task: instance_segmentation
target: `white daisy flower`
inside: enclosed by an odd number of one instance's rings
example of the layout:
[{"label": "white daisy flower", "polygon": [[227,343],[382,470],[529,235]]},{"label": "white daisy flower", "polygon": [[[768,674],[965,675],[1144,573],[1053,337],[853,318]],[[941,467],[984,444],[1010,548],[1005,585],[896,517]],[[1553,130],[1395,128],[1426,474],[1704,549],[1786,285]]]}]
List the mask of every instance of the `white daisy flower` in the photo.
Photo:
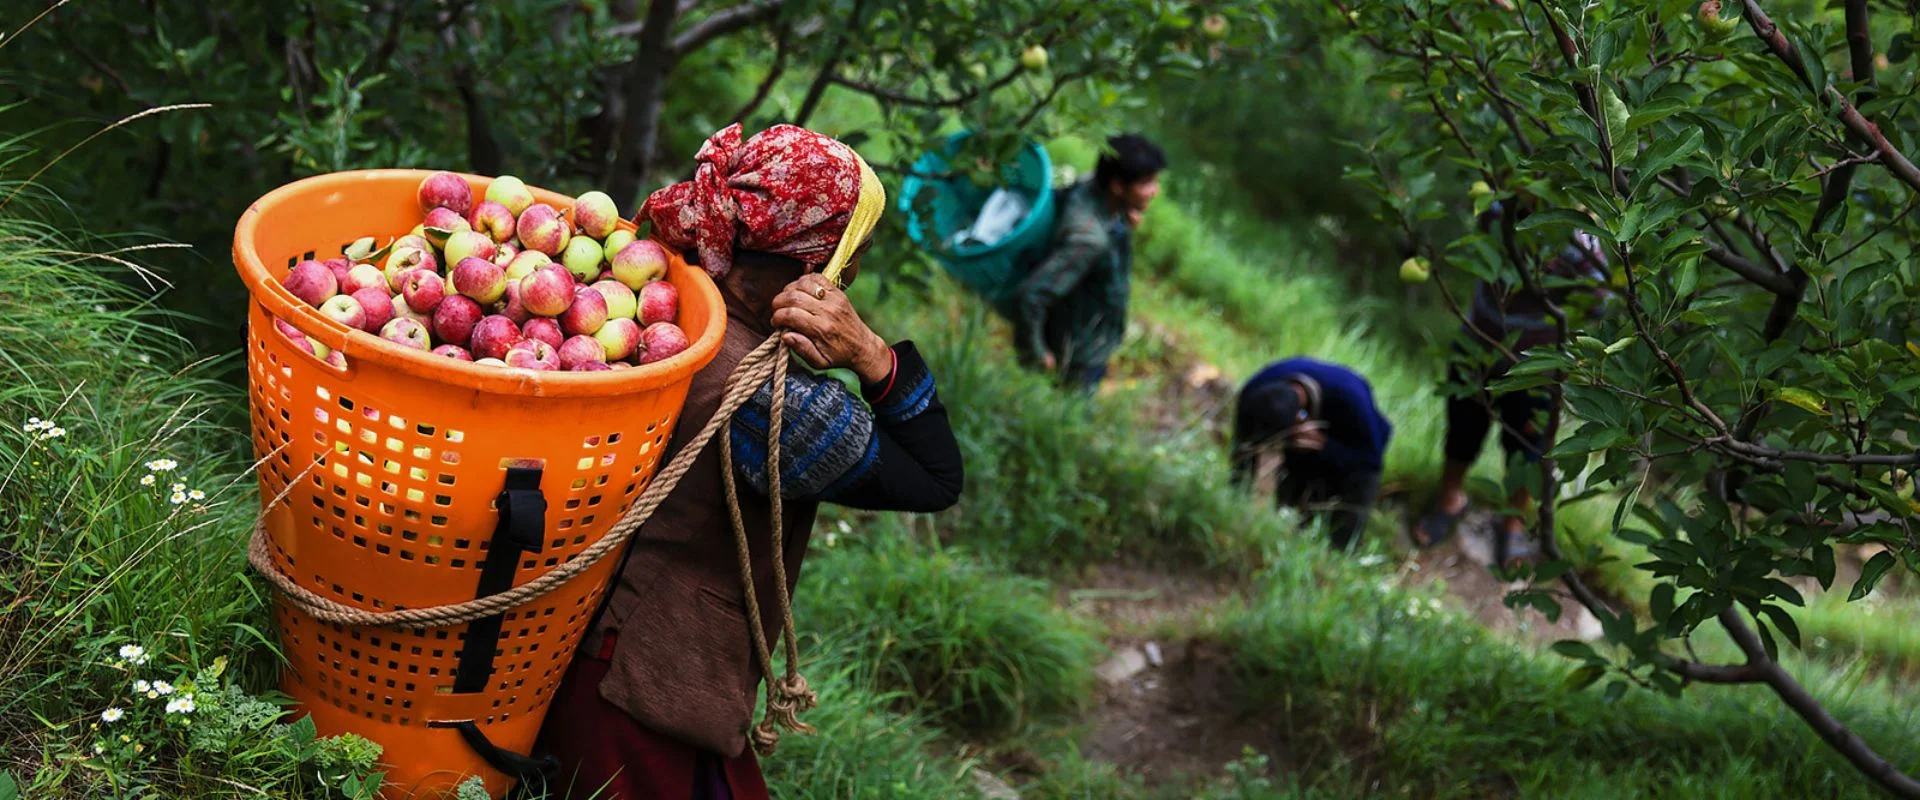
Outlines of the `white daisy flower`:
[{"label": "white daisy flower", "polygon": [[151,356],[143,353],[144,354],[140,354],[139,359],[143,364],[147,363],[151,363]]},{"label": "white daisy flower", "polygon": [[176,491],[171,494],[170,501],[171,503],[177,505],[187,502],[187,496],[185,492]]},{"label": "white daisy flower", "polygon": [[145,694],[151,691],[151,684],[145,680],[136,680],[133,685],[134,692],[137,694]]},{"label": "white daisy flower", "polygon": [[168,714],[191,714],[195,709],[195,704],[192,696],[182,696],[169,701],[165,709]]},{"label": "white daisy flower", "polygon": [[118,653],[119,657],[130,662],[138,659],[142,659],[146,654],[144,647],[137,645],[129,644],[119,648]]},{"label": "white daisy flower", "polygon": [[95,743],[92,750],[97,754],[104,754],[106,748],[103,743]]},{"label": "white daisy flower", "polygon": [[96,313],[105,313],[107,309],[105,305],[101,304],[97,304],[93,306],[93,311]]},{"label": "white daisy flower", "polygon": [[149,474],[142,477],[139,482],[143,486],[153,486],[156,482],[156,476],[152,474]]},{"label": "white daisy flower", "polygon": [[171,484],[169,491],[172,492],[182,492],[186,490],[186,484],[179,482],[175,482]]},{"label": "white daisy flower", "polygon": [[156,472],[163,472],[170,471],[177,468],[178,464],[175,460],[168,458],[160,458],[148,462],[144,465],[150,470]]},{"label": "white daisy flower", "polygon": [[42,422],[41,418],[35,417],[30,417],[27,424],[27,427],[32,428],[37,428]]},{"label": "white daisy flower", "polygon": [[154,691],[161,695],[171,695],[174,691],[174,687],[166,681],[156,681],[153,685]]},{"label": "white daisy flower", "polygon": [[156,690],[149,689],[144,695],[149,699],[156,699],[160,697],[160,693]]},{"label": "white daisy flower", "polygon": [[104,710],[101,715],[101,721],[108,723],[112,723],[117,722],[124,717],[124,711],[116,707],[111,707]]},{"label": "white daisy flower", "polygon": [[62,427],[55,426],[47,430],[44,436],[49,439],[63,437],[67,431]]},{"label": "white daisy flower", "polygon": [[199,501],[204,500],[206,496],[204,492],[196,489],[197,490],[192,490],[187,493],[190,500]]}]

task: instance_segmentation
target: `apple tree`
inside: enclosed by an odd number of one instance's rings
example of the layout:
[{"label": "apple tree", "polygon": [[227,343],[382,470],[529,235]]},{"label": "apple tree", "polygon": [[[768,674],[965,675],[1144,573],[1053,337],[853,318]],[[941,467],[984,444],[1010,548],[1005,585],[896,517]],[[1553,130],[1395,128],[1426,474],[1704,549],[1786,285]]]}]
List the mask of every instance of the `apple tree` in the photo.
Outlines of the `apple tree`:
[{"label": "apple tree", "polygon": [[[1338,3],[1338,24],[1378,54],[1379,74],[1399,96],[1405,121],[1361,144],[1370,166],[1354,171],[1435,267],[1450,303],[1472,278],[1552,288],[1540,256],[1578,229],[1597,237],[1617,275],[1620,311],[1601,318],[1551,308],[1565,344],[1526,352],[1495,389],[1540,389],[1553,400],[1545,424],[1557,443],[1538,469],[1522,476],[1542,498],[1534,527],[1547,560],[1535,570],[1536,587],[1509,600],[1557,610],[1549,580],[1600,618],[1612,648],[1565,642],[1556,649],[1581,661],[1577,684],[1611,679],[1610,696],[1636,684],[1678,694],[1688,683],[1757,684],[1768,688],[1866,776],[1897,796],[1920,797],[1920,784],[1835,719],[1782,663],[1780,650],[1801,644],[1793,608],[1806,602],[1795,581],[1863,598],[1894,570],[1913,571],[1920,550],[1914,529],[1920,381],[1920,269],[1915,260],[1917,189],[1913,7],[1853,0],[1772,13],[1764,0],[1626,3],[1501,0],[1424,0],[1420,2]],[[1561,546],[1555,510],[1572,502],[1614,502],[1611,552],[1634,553],[1652,588],[1646,595],[1612,603],[1591,588]],[[1738,655],[1722,664],[1699,658],[1689,636],[1705,624],[1723,628]],[[1484,235],[1458,222],[1505,197],[1503,217]],[[1851,586],[1833,584],[1843,553],[1867,556]],[[1467,207],[1468,181],[1489,185]]]}]

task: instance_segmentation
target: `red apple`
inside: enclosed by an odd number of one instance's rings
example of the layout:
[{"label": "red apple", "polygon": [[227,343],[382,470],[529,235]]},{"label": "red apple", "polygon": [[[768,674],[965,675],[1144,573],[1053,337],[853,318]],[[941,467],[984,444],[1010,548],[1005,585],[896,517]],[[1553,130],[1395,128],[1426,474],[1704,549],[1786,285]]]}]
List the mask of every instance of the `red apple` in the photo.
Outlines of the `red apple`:
[{"label": "red apple", "polygon": [[650,325],[661,322],[673,322],[677,319],[678,295],[676,287],[667,281],[652,281],[643,286],[639,294],[639,321],[644,325]]},{"label": "red apple", "polygon": [[590,335],[597,331],[608,319],[608,308],[605,298],[598,292],[586,286],[575,286],[572,303],[558,318],[563,331],[570,336],[583,335]]},{"label": "red apple", "polygon": [[471,256],[490,261],[497,252],[497,244],[485,234],[476,231],[468,230],[456,233],[449,237],[443,250],[444,262],[450,265],[456,265]]},{"label": "red apple", "polygon": [[624,370],[633,368],[634,365],[624,361],[612,362],[608,365],[612,370]]},{"label": "red apple", "polygon": [[330,258],[321,262],[333,273],[338,283],[345,285],[348,276],[355,263],[345,258]]},{"label": "red apple", "polygon": [[391,301],[392,319],[410,319],[425,325],[431,325],[430,312],[425,313],[416,311],[411,308],[403,295],[394,295]]},{"label": "red apple", "polygon": [[487,234],[493,241],[503,243],[514,236],[516,222],[514,213],[503,204],[490,199],[477,204],[470,212],[467,220],[472,230]]},{"label": "red apple", "polygon": [[543,203],[536,203],[520,214],[516,224],[516,230],[523,248],[540,251],[552,258],[562,253],[571,237],[568,224],[556,209]]},{"label": "red apple", "polygon": [[640,343],[642,330],[638,323],[629,318],[614,318],[607,321],[593,336],[603,347],[607,361],[616,361],[627,358],[636,351]]},{"label": "red apple", "polygon": [[521,329],[522,339],[530,339],[545,342],[549,347],[556,348],[564,342],[565,337],[560,327],[554,320],[547,318],[534,318],[525,323]]},{"label": "red apple", "polygon": [[634,292],[623,284],[613,280],[601,280],[589,287],[601,294],[606,303],[609,320],[622,318],[631,319],[635,318],[638,307],[638,301]]},{"label": "red apple", "polygon": [[496,178],[489,184],[484,196],[485,200],[500,203],[516,216],[522,213],[533,204],[535,199],[531,192],[519,178],[509,175],[503,175]]},{"label": "red apple", "polygon": [[457,344],[470,342],[472,330],[483,316],[483,312],[479,304],[466,296],[454,295],[444,299],[433,313],[433,333],[440,342]]},{"label": "red apple", "polygon": [[345,279],[340,285],[340,292],[344,294],[356,294],[363,289],[377,287],[383,290],[388,289],[388,283],[385,276],[380,268],[370,264],[361,264],[351,267]]},{"label": "red apple", "polygon": [[669,358],[682,352],[688,348],[689,341],[684,331],[672,323],[660,322],[648,326],[642,333],[642,352],[638,361],[643,364],[653,363]]},{"label": "red apple", "polygon": [[513,262],[520,252],[517,246],[510,242],[505,242],[497,245],[493,261],[504,268]]},{"label": "red apple", "polygon": [[663,247],[651,240],[636,240],[610,257],[612,277],[633,290],[639,291],[646,283],[665,276],[668,264],[668,257]]},{"label": "red apple", "polygon": [[349,295],[335,295],[324,302],[319,309],[323,315],[346,327],[357,330],[364,329],[367,315],[359,302]]},{"label": "red apple", "polygon": [[429,270],[417,268],[406,273],[402,279],[401,293],[405,299],[405,304],[413,311],[420,314],[431,314],[442,302],[447,295],[444,278]]},{"label": "red apple", "polygon": [[297,263],[282,280],[283,285],[296,297],[310,306],[318,307],[328,299],[338,294],[339,284],[332,270],[321,262],[309,260]]},{"label": "red apple", "polygon": [[556,352],[562,368],[571,369],[580,363],[593,362],[606,363],[607,353],[603,345],[593,337],[588,335],[574,335],[565,340]]},{"label": "red apple", "polygon": [[520,297],[520,285],[518,281],[508,280],[506,284],[506,288],[503,298],[494,305],[495,313],[505,316],[517,324],[524,323],[533,316],[526,308]]},{"label": "red apple", "polygon": [[575,201],[573,209],[575,227],[582,233],[595,239],[603,239],[615,230],[620,219],[618,208],[611,197],[603,191],[591,191],[579,196]]},{"label": "red apple", "polygon": [[456,263],[450,275],[452,285],[456,292],[472,299],[481,304],[490,304],[499,300],[505,293],[504,270],[497,264],[478,256],[469,256]]},{"label": "red apple", "polygon": [[458,361],[474,361],[472,356],[465,348],[451,344],[444,344],[434,348],[431,352],[436,355],[454,359]]},{"label": "red apple", "polygon": [[423,211],[430,211],[436,208],[447,208],[456,213],[464,215],[470,210],[473,200],[471,188],[465,180],[454,173],[442,171],[433,173],[423,180],[418,189],[419,205]]},{"label": "red apple", "polygon": [[553,263],[552,259],[545,254],[535,250],[524,250],[517,253],[507,265],[505,275],[510,281],[519,281],[537,269]]},{"label": "red apple", "polygon": [[569,371],[580,372],[603,371],[612,371],[615,367],[605,362],[595,362],[589,361],[579,363],[570,368]]},{"label": "red apple", "polygon": [[430,337],[426,326],[412,319],[396,318],[387,323],[380,331],[381,339],[424,352],[431,348]]},{"label": "red apple", "polygon": [[[337,350],[333,350],[326,353],[323,357],[324,363],[333,368],[344,371],[347,367],[347,363],[344,354]],[[321,347],[318,343],[314,343],[314,347]]]},{"label": "red apple", "polygon": [[428,211],[422,224],[424,228],[436,229],[452,233],[474,229],[466,217],[450,208],[442,207],[437,207]]},{"label": "red apple", "polygon": [[365,320],[360,330],[375,334],[389,321],[394,317],[392,297],[385,287],[383,281],[381,285],[364,288],[353,293],[351,297],[358,302],[364,313]]},{"label": "red apple", "polygon": [[555,317],[565,312],[574,300],[574,283],[571,275],[562,266],[550,264],[539,268],[521,280],[520,297],[527,310],[536,316]]},{"label": "red apple", "polygon": [[421,247],[408,245],[395,248],[388,256],[383,269],[390,291],[397,293],[402,292],[404,275],[408,272],[417,269],[438,273],[438,263],[429,246]]},{"label": "red apple", "polygon": [[470,346],[473,352],[481,357],[503,358],[510,347],[522,339],[519,326],[509,317],[495,314],[484,317],[474,326],[471,332]]},{"label": "red apple", "polygon": [[559,364],[556,350],[545,342],[533,339],[527,339],[516,344],[507,352],[504,362],[511,367],[542,371],[558,370]]}]

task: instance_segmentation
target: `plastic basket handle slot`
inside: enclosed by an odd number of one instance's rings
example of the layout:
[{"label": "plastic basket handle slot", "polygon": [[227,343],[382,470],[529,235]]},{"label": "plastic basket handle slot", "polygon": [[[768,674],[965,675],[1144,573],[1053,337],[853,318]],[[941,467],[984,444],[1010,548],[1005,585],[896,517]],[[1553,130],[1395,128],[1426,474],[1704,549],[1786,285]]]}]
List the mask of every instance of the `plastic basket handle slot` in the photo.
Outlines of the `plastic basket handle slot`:
[{"label": "plastic basket handle slot", "polygon": [[[542,471],[536,468],[512,467],[507,470],[504,488],[498,499],[499,516],[475,593],[476,599],[497,594],[510,589],[523,552],[541,552],[544,546],[546,501],[539,487]],[[473,620],[461,650],[453,692],[459,694],[484,691],[492,671],[503,615],[495,614]]]}]

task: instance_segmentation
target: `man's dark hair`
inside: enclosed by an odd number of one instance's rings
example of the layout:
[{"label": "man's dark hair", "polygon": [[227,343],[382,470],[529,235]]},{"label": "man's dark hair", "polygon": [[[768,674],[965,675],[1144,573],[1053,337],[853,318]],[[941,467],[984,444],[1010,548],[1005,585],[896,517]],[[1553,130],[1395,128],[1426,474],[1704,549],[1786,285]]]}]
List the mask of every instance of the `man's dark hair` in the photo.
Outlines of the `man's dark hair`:
[{"label": "man's dark hair", "polygon": [[1107,144],[1108,151],[1101,156],[1097,164],[1094,177],[1098,185],[1104,188],[1116,180],[1129,184],[1136,183],[1154,175],[1166,168],[1166,159],[1162,150],[1147,138],[1136,134],[1123,134],[1109,138]]},{"label": "man's dark hair", "polygon": [[1261,441],[1284,432],[1298,423],[1303,404],[1292,380],[1280,380],[1265,384],[1245,394],[1238,404],[1237,425],[1243,436],[1255,441]]}]

